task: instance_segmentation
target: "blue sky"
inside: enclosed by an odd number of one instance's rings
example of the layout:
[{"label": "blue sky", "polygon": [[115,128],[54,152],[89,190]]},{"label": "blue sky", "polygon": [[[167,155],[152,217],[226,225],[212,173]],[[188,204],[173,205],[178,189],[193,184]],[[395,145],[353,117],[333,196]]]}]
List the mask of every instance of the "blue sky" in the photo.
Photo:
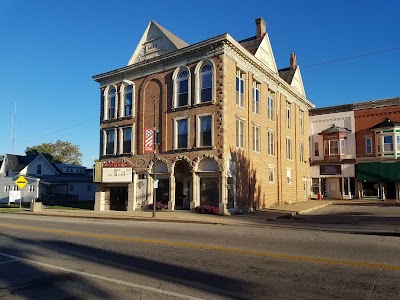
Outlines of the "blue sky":
[{"label": "blue sky", "polygon": [[[91,167],[91,157],[99,158],[99,86],[91,77],[126,65],[150,20],[154,20],[190,44],[227,32],[237,41],[255,35],[255,19],[261,17],[267,22],[267,29],[278,68],[288,67],[290,53],[295,52],[301,69],[307,98],[319,107],[400,96],[400,23],[398,18],[400,10],[400,1],[394,0],[346,0],[325,1],[299,0],[246,2],[240,1],[153,1],[143,2],[123,0],[117,1],[89,0],[0,0],[0,98],[1,111],[0,126],[0,154],[11,153],[14,145],[14,154],[24,154],[25,148],[47,142],[54,142],[59,139],[78,145],[83,155],[83,165]],[[15,104],[17,113],[12,127],[12,117]]]}]

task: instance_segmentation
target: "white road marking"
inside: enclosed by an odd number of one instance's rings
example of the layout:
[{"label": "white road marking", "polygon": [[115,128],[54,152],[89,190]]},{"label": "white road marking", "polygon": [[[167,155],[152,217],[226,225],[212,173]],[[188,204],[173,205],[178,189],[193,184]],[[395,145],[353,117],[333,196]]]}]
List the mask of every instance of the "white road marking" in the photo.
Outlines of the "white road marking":
[{"label": "white road marking", "polygon": [[172,296],[177,298],[195,300],[203,300],[203,299],[183,294],[169,291],[152,287],[134,283],[119,280],[98,275],[85,272],[78,271],[58,266],[51,265],[33,260],[15,256],[0,252],[0,255],[11,259],[13,259],[7,262],[16,261],[23,261],[27,263],[34,264],[47,268],[54,269],[59,271],[71,273],[76,274],[82,276],[89,277],[118,284],[148,291],[160,294]]}]

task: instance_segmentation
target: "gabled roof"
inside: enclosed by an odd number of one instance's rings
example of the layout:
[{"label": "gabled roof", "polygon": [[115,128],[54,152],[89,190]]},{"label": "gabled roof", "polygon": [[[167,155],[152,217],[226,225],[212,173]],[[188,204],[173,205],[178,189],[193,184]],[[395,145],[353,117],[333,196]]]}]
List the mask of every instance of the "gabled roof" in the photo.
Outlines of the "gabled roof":
[{"label": "gabled roof", "polygon": [[288,68],[281,69],[277,72],[279,72],[279,76],[284,80],[285,80],[290,86],[292,82],[297,68],[296,66],[296,69],[292,69],[288,67]]},{"label": "gabled roof", "polygon": [[239,41],[240,44],[252,54],[255,55],[262,41],[263,40],[259,39],[255,36],[253,37],[252,37]]},{"label": "gabled roof", "polygon": [[348,129],[343,127],[336,126],[334,123],[331,127],[320,132],[319,134],[323,135],[324,134],[338,133],[345,132],[343,133],[352,132]]},{"label": "gabled roof", "polygon": [[6,154],[8,165],[11,171],[11,172],[18,173],[22,170],[28,165],[35,159],[40,155],[34,154],[36,155],[30,155],[24,156],[20,155]]},{"label": "gabled roof", "polygon": [[374,126],[369,129],[371,130],[377,129],[390,128],[398,127],[400,126],[400,122],[395,122],[387,118],[386,120],[382,122],[377,124]]},{"label": "gabled roof", "polygon": [[150,21],[150,22],[145,31],[129,61],[127,65],[131,65],[137,62],[145,60],[171,52],[185,47],[189,45],[181,39],[154,21]]}]

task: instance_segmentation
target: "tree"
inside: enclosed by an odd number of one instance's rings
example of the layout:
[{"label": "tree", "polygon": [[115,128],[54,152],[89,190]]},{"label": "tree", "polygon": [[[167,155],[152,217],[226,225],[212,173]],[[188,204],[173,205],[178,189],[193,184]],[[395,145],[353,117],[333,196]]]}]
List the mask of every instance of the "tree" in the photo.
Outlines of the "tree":
[{"label": "tree", "polygon": [[69,142],[58,140],[54,143],[45,143],[35,146],[31,147],[27,147],[25,151],[26,155],[35,154],[41,154],[52,163],[56,163],[73,164],[81,165],[81,160],[82,154],[79,149],[78,145],[73,145]]}]

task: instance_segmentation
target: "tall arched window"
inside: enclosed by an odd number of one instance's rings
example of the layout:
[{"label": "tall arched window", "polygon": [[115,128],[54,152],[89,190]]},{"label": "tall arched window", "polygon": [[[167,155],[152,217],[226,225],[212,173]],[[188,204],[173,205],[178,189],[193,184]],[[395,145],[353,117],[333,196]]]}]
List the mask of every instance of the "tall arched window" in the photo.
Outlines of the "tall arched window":
[{"label": "tall arched window", "polygon": [[180,72],[178,76],[177,83],[178,92],[177,90],[178,96],[177,103],[176,103],[178,107],[188,105],[188,100],[189,84],[188,77],[189,73],[185,70],[181,72]]},{"label": "tall arched window", "polygon": [[132,114],[133,96],[133,86],[131,85],[127,85],[129,86],[125,86],[124,93],[124,115],[125,117],[133,115]]},{"label": "tall arched window", "polygon": [[212,91],[213,79],[212,68],[209,64],[205,65],[201,68],[199,76],[200,76],[200,97],[199,102],[202,103],[212,101]]},{"label": "tall arched window", "polygon": [[116,90],[115,88],[111,88],[108,93],[108,99],[107,97],[108,105],[108,119],[112,119],[116,117]]}]

